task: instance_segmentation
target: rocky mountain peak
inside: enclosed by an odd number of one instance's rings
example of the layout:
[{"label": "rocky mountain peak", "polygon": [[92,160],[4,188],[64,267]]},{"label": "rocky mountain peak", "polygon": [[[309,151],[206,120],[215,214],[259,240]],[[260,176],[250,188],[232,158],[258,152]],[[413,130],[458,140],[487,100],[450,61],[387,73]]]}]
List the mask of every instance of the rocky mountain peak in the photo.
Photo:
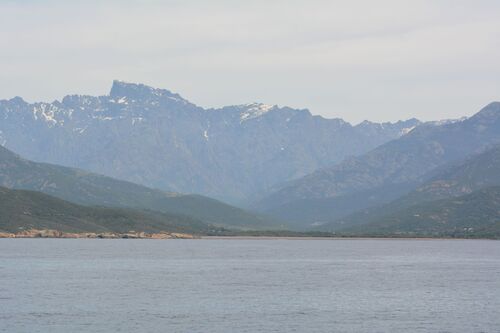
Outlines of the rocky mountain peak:
[{"label": "rocky mountain peak", "polygon": [[27,104],[4,101],[0,102],[0,143],[26,157],[39,161],[76,167],[167,190],[205,194],[233,202],[241,202],[277,184],[304,176],[318,169],[334,165],[348,156],[359,155],[400,136],[403,129],[413,126],[416,120],[393,124],[367,124],[365,128],[357,128],[340,119],[329,119],[312,115],[308,110],[257,103],[228,106],[216,109],[205,109],[197,106],[168,90],[115,80],[112,85],[110,93],[100,96],[69,95],[60,102]]},{"label": "rocky mountain peak", "polygon": [[187,103],[187,101],[177,94],[165,89],[159,89],[155,88],[142,84],[130,83],[118,80],[114,80],[109,95],[113,100],[118,101],[124,103],[127,101],[140,101],[153,99],[166,98],[178,102]]},{"label": "rocky mountain peak", "polygon": [[487,122],[495,122],[499,120],[500,118],[500,102],[496,101],[487,105],[483,108],[480,111],[470,118],[472,120],[477,120],[482,122],[486,121]]},{"label": "rocky mountain peak", "polygon": [[27,102],[21,97],[17,96],[9,100],[10,102],[18,104],[27,104]]}]

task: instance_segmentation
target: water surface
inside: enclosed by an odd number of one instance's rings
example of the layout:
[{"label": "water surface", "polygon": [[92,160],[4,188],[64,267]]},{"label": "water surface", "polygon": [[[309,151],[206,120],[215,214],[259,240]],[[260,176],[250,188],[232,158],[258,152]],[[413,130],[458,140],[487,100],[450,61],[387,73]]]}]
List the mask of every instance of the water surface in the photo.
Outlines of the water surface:
[{"label": "water surface", "polygon": [[0,332],[295,332],[500,332],[500,241],[466,240],[170,240],[0,239]]}]

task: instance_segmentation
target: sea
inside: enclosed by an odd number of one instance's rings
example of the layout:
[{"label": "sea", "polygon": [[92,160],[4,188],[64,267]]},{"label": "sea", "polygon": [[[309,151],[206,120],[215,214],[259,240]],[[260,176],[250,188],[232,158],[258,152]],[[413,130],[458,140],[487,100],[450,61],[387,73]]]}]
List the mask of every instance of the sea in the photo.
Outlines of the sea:
[{"label": "sea", "polygon": [[500,241],[482,240],[348,239],[197,239],[193,240],[95,239],[0,239],[0,332],[236,332],[472,332],[500,332]]}]

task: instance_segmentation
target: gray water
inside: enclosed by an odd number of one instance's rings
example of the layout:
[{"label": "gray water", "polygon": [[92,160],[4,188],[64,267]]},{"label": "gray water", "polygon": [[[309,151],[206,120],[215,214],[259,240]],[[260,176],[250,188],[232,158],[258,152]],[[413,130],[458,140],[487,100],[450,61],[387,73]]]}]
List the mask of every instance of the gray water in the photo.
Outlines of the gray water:
[{"label": "gray water", "polygon": [[500,241],[426,240],[75,240],[53,239],[0,239],[0,331],[7,332],[371,332],[500,332]]}]

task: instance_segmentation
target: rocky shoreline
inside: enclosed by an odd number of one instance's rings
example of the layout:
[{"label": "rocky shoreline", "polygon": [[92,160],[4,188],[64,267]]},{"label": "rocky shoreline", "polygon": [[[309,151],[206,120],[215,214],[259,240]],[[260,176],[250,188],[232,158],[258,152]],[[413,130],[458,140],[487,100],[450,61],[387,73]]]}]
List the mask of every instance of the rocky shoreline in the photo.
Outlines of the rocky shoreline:
[{"label": "rocky shoreline", "polygon": [[57,230],[47,229],[40,230],[36,229],[30,229],[17,232],[18,233],[0,232],[0,238],[77,238],[100,239],[192,239],[196,238],[195,235],[182,233],[170,233],[166,232],[152,233],[138,232],[132,231],[125,233],[116,233],[112,232],[96,233],[91,232],[79,233],[72,233],[62,232]]}]

